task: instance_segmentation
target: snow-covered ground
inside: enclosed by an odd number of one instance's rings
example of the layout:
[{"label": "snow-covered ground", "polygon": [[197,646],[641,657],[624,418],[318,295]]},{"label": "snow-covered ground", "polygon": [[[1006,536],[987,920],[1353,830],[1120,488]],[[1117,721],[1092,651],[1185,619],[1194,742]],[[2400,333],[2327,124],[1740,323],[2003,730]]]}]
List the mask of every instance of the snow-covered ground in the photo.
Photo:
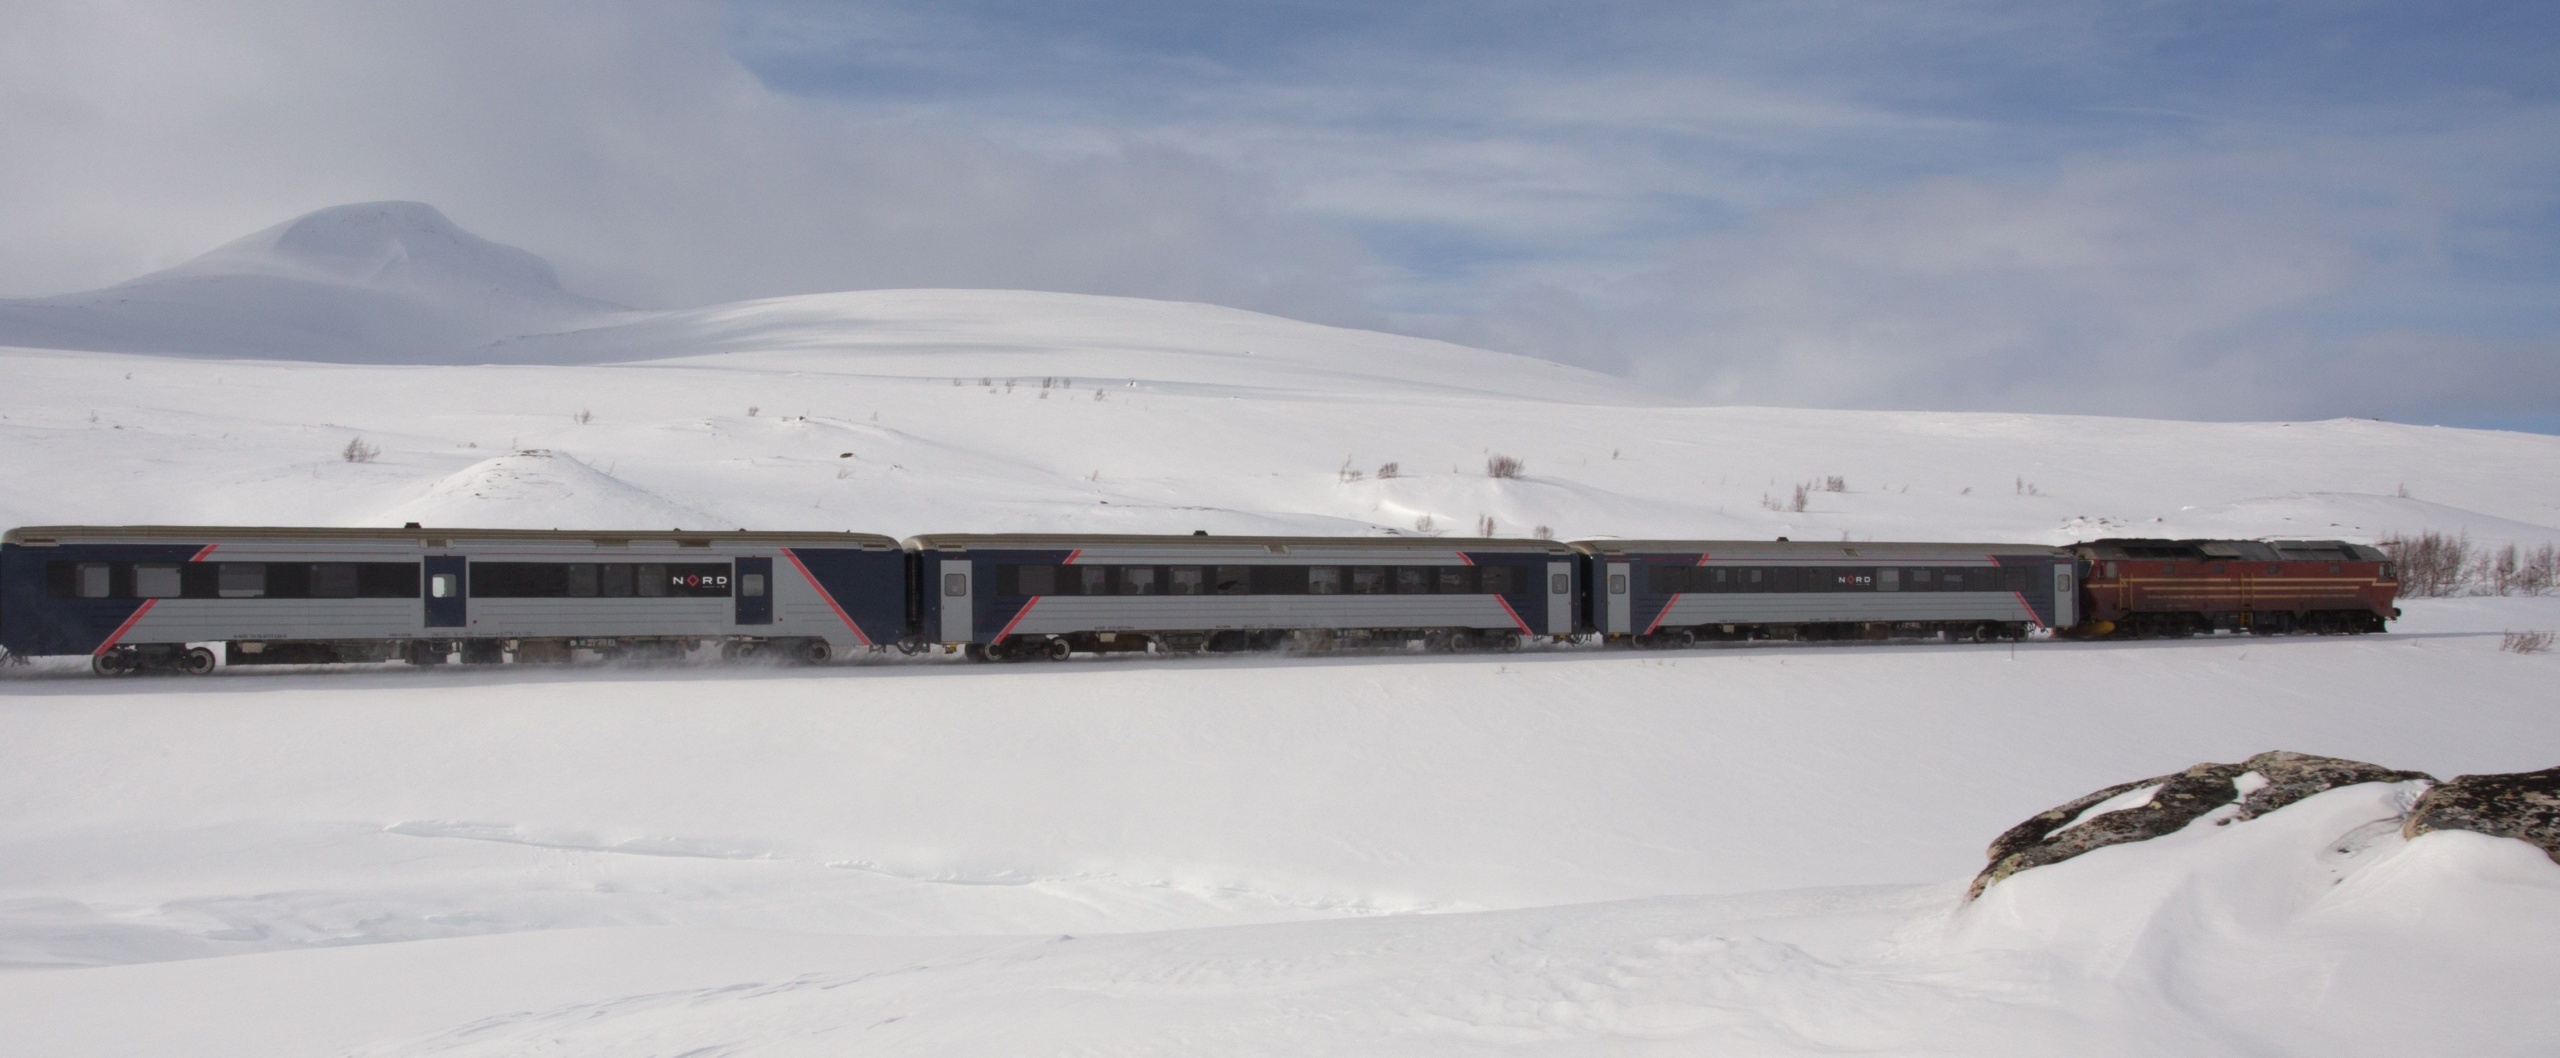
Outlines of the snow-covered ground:
[{"label": "snow-covered ground", "polygon": [[[2251,821],[2093,853],[1960,899],[1988,841],[2022,818],[2100,786],[2279,747],[2450,774],[2560,765],[2560,656],[2501,653],[2501,630],[2560,627],[2560,599],[2416,600],[2389,636],[1978,647],[1856,646],[1423,658],[1109,660],[1020,667],[886,661],[814,669],[334,670],[108,682],[49,665],[0,675],[0,1054],[1687,1053],[1791,1054],[2543,1054],[2560,1037],[2560,867],[2520,842],[2378,829],[2408,789],[2353,786]],[[2435,528],[2536,545],[2560,536],[2560,438],[2372,423],[2202,424],[2058,417],[1680,407],[1600,375],[1432,342],[1301,324],[1214,307],[1010,292],[873,291],[644,314],[544,300],[548,273],[400,211],[247,239],[177,278],[281,277],[404,302],[420,313],[537,302],[556,332],[356,364],[298,345],[288,361],[32,348],[0,350],[0,521],[1001,530],[1412,532],[1656,536],[2066,540],[2114,533],[2348,537]],[[199,353],[312,332],[309,291],[215,323],[165,307],[90,334],[222,333]],[[0,311],[0,341],[34,342],[60,311]],[[1788,512],[1795,485],[1836,475],[1847,485]],[[1490,454],[1525,460],[1521,479],[1487,478]],[[380,458],[340,458],[360,435]]]}]

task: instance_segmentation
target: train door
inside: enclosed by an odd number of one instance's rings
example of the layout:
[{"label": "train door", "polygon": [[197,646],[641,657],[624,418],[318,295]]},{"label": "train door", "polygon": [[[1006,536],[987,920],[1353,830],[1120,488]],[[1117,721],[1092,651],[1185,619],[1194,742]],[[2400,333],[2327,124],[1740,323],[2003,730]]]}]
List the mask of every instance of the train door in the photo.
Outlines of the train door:
[{"label": "train door", "polygon": [[425,628],[461,628],[467,625],[467,560],[461,556],[428,556],[423,559]]},{"label": "train door", "polygon": [[1631,580],[1631,565],[1626,562],[1611,562],[1606,565],[1605,585],[1601,586],[1606,600],[1606,622],[1603,631],[1609,634],[1632,634]]},{"label": "train door", "polygon": [[735,623],[739,625],[769,625],[772,621],[772,574],[773,560],[769,557],[741,557],[735,560]]},{"label": "train door", "polygon": [[2054,614],[2052,625],[2056,630],[2073,627],[2078,623],[2075,575],[2076,563],[2068,560],[2054,564]]},{"label": "train door", "polygon": [[1547,630],[1550,634],[1571,634],[1573,630],[1571,562],[1549,562],[1547,566],[1548,591]]},{"label": "train door", "polygon": [[967,560],[943,560],[940,564],[939,587],[941,615],[941,642],[973,642],[974,590],[972,563]]}]

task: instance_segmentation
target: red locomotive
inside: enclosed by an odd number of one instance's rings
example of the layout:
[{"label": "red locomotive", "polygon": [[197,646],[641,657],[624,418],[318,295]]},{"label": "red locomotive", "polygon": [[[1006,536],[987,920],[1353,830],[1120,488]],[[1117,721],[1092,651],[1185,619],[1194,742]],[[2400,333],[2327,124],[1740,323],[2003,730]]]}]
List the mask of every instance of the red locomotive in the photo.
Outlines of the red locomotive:
[{"label": "red locomotive", "polygon": [[2185,636],[2222,630],[2263,634],[2380,632],[2399,612],[2394,603],[2399,581],[2389,557],[2376,548],[2338,541],[2292,541],[2105,539],[2076,545],[2083,573],[2080,635],[2122,637]]}]

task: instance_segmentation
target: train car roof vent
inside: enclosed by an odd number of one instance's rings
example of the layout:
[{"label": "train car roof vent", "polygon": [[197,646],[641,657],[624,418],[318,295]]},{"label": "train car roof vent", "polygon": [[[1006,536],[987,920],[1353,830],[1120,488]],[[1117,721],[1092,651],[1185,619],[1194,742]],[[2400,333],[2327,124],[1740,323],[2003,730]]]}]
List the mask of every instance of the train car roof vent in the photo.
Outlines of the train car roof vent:
[{"label": "train car roof vent", "polygon": [[2212,541],[2207,541],[2199,544],[2199,549],[2208,557],[2235,558],[2241,557],[2241,551],[2233,544],[2228,542]]},{"label": "train car roof vent", "polygon": [[404,523],[403,528],[413,530],[422,528],[421,522],[412,521]]},{"label": "train car roof vent", "polygon": [[1210,535],[1204,530],[1194,530],[1192,535],[1197,536],[1205,536]]}]

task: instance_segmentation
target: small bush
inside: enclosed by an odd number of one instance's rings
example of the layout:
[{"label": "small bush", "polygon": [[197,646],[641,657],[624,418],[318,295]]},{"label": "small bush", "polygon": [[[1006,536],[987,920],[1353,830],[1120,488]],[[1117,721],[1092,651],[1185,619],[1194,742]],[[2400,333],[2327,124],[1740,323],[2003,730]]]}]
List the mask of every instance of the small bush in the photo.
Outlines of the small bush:
[{"label": "small bush", "polygon": [[2520,654],[2531,654],[2548,652],[2555,643],[2555,632],[2542,630],[2538,631],[2510,631],[2503,634],[2500,650]]},{"label": "small bush", "polygon": [[1415,523],[1416,530],[1426,533],[1434,532],[1437,527],[1435,518],[1427,513],[1419,517]]},{"label": "small bush", "polygon": [[2392,535],[2377,542],[2398,569],[2401,595],[2413,597],[2437,597],[2455,594],[2462,585],[2471,562],[2472,545],[2465,533],[2452,536],[2430,531],[2411,537]]},{"label": "small bush", "polygon": [[1841,476],[1827,476],[1823,484],[1823,491],[1831,493],[1845,493],[1845,479]]},{"label": "small bush", "polygon": [[580,425],[585,425],[591,423],[593,411],[583,408],[573,415],[573,421]]},{"label": "small bush", "polygon": [[1488,477],[1499,479],[1515,479],[1521,476],[1525,466],[1520,459],[1504,455],[1495,454],[1487,458],[1486,471]]},{"label": "small bush", "polygon": [[343,461],[351,463],[371,463],[380,456],[382,450],[379,446],[370,444],[360,435],[351,439],[341,452]]},{"label": "small bush", "polygon": [[1400,468],[1398,462],[1388,462],[1381,465],[1377,470],[1375,476],[1381,480],[1398,478],[1400,474]]},{"label": "small bush", "polygon": [[1489,515],[1484,515],[1479,518],[1477,525],[1477,536],[1487,538],[1495,537],[1496,524],[1495,519]]},{"label": "small bush", "polygon": [[1786,509],[1790,512],[1799,513],[1807,511],[1809,496],[1811,489],[1810,485],[1799,484],[1794,487],[1792,497]]},{"label": "small bush", "polygon": [[1532,534],[1536,539],[1547,540],[1554,539],[1553,530],[1549,526],[1541,524],[1535,527]]}]

